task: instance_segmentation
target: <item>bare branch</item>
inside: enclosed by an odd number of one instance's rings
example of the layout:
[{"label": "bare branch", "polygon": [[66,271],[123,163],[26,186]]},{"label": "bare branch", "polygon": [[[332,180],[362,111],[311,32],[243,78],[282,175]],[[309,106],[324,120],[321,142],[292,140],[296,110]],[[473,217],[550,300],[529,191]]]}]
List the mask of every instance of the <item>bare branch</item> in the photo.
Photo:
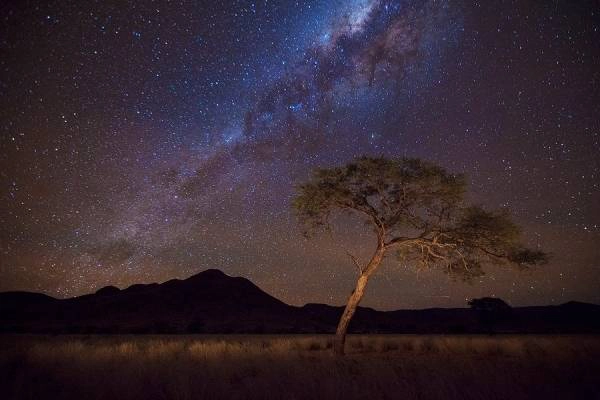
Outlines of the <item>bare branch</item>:
[{"label": "bare branch", "polygon": [[358,274],[361,275],[363,271],[363,269],[356,257],[353,255],[348,251],[346,251],[347,255],[350,257],[357,268],[358,270]]},{"label": "bare branch", "polygon": [[469,271],[468,265],[465,257],[461,251],[457,249],[455,249],[455,251],[459,256],[461,260],[466,271]]}]

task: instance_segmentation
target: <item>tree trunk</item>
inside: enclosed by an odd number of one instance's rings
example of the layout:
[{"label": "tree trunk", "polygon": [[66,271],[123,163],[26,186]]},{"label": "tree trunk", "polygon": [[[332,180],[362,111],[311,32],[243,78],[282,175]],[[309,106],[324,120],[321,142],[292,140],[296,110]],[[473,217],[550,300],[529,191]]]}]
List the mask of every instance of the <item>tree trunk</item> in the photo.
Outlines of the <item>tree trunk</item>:
[{"label": "tree trunk", "polygon": [[367,266],[362,272],[357,281],[356,286],[349,298],[346,306],[338,324],[334,341],[333,350],[335,355],[343,355],[345,351],[345,344],[348,326],[365,292],[366,286],[370,277],[382,261],[384,252],[384,246],[379,245],[375,253]]}]

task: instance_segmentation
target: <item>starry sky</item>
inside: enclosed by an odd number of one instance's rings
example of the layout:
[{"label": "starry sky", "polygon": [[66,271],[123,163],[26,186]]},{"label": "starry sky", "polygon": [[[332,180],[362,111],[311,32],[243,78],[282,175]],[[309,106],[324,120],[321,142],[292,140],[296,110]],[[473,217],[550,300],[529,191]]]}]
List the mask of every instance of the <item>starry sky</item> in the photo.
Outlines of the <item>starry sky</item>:
[{"label": "starry sky", "polygon": [[494,267],[473,284],[457,283],[439,271],[416,271],[414,267],[387,260],[372,280],[363,304],[381,309],[465,306],[465,298],[495,295],[514,305],[558,304],[573,300],[600,303],[600,7],[596,1],[295,0],[215,1],[9,1],[0,5],[0,290],[31,290],[63,298],[83,294],[111,284],[121,287],[140,282],[157,282],[186,277],[208,268],[218,268],[231,275],[244,276],[278,298],[295,305],[316,302],[343,304],[357,276],[348,249],[365,261],[376,244],[369,230],[360,222],[340,220],[333,232],[307,241],[289,205],[295,189],[317,167],[340,165],[360,155],[422,157],[469,177],[471,200],[490,208],[507,208],[523,227],[526,243],[551,253],[551,263],[526,272]]}]

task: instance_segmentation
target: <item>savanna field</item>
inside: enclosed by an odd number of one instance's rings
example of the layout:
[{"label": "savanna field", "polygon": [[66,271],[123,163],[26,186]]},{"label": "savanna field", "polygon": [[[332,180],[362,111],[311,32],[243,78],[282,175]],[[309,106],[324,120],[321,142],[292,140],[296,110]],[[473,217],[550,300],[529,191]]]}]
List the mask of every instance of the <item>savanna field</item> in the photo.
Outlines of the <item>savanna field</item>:
[{"label": "savanna field", "polygon": [[331,355],[331,336],[126,336],[44,336],[8,335],[0,337],[1,399],[352,399],[600,399],[600,336],[502,335],[488,336],[444,335],[353,335],[349,337],[347,355],[341,358]]}]

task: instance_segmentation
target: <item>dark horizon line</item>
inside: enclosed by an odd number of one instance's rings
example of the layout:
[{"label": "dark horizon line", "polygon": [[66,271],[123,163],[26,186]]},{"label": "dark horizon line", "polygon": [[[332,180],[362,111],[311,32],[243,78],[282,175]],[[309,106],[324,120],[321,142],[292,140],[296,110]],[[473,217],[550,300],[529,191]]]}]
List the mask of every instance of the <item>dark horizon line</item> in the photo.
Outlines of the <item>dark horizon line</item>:
[{"label": "dark horizon line", "polygon": [[[232,276],[227,274],[221,270],[216,268],[208,268],[182,279],[176,278],[169,279],[162,282],[136,283],[132,284],[127,287],[122,289],[114,285],[108,285],[101,287],[94,292],[68,297],[57,297],[41,292],[22,290],[14,290],[0,291],[0,296],[6,294],[31,294],[44,296],[56,301],[69,300],[95,295],[102,290],[108,288],[114,288],[121,292],[126,291],[135,286],[163,285],[167,283],[177,281],[182,282],[207,273],[217,273],[231,279],[245,279],[270,296],[290,307],[302,308],[313,305],[326,306],[334,308],[343,308],[346,304],[335,305],[323,303],[308,302],[302,305],[297,305],[289,304],[281,300],[277,297],[265,291],[249,279],[241,276]],[[499,299],[507,303],[511,309],[559,307],[571,304],[586,304],[596,306],[600,306],[600,304],[576,300],[571,300],[558,304],[532,305],[527,305],[513,306],[507,302],[502,298],[491,295],[477,298],[490,298]],[[367,306],[359,306],[359,308],[381,312],[412,311],[440,310],[451,310],[470,309],[473,307],[437,307],[415,308],[406,308],[383,310]]]}]

